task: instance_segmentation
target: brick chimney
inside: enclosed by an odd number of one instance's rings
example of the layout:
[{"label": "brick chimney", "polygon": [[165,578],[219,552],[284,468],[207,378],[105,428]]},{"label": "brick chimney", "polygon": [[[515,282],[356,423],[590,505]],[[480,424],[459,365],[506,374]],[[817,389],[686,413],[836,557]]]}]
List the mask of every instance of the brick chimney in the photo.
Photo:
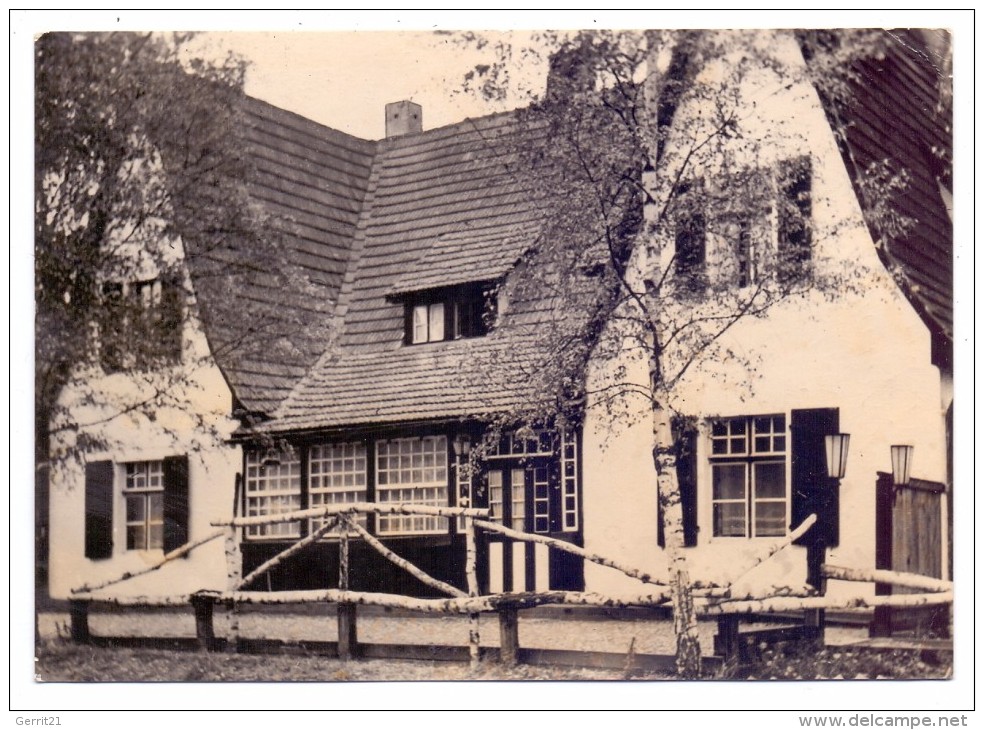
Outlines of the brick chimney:
[{"label": "brick chimney", "polygon": [[407,100],[386,104],[385,109],[385,134],[386,138],[415,134],[422,132],[422,106]]}]

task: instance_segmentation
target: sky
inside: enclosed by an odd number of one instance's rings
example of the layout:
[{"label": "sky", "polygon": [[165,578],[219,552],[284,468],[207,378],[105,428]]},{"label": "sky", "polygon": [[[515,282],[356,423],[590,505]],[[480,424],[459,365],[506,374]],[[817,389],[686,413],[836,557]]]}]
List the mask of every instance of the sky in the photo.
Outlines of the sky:
[{"label": "sky", "polygon": [[[206,58],[226,55],[227,50],[235,52],[249,61],[245,87],[246,93],[326,125],[363,138],[378,139],[384,136],[384,106],[388,103],[408,99],[422,105],[425,129],[434,128],[524,104],[523,96],[516,94],[501,102],[491,103],[463,90],[464,74],[480,63],[490,63],[494,58],[490,45],[481,51],[462,41],[460,35],[438,34],[432,31],[339,31],[333,32],[291,31],[283,32],[207,32],[195,40],[191,49]],[[526,64],[522,76],[526,88],[540,89],[545,79],[544,64]],[[518,47],[530,47],[530,34],[522,32],[500,33],[485,34],[491,42],[507,42]]]}]

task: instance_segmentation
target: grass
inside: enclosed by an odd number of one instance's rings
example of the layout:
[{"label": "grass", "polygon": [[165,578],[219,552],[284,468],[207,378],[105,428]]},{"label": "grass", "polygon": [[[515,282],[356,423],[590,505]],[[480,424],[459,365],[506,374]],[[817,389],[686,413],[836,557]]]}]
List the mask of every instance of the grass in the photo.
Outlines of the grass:
[{"label": "grass", "polygon": [[[622,679],[622,673],[604,670],[524,666],[507,668],[493,662],[484,662],[474,671],[466,663],[380,660],[356,660],[347,662],[316,655],[261,655],[191,652],[150,649],[114,648],[74,644],[60,639],[43,642],[38,648],[35,677],[42,682],[331,682],[358,681],[445,681],[486,680],[500,681],[549,680],[573,681]],[[650,675],[640,679],[667,679]]]},{"label": "grass", "polygon": [[[572,681],[626,679],[623,671],[563,668],[522,665],[510,669],[494,662],[484,662],[474,671],[465,663],[379,660],[342,661],[317,655],[261,655],[191,652],[157,649],[113,648],[74,644],[62,638],[41,643],[36,661],[36,678],[43,682],[336,682],[359,681],[514,681],[537,680]],[[758,660],[750,666],[727,668],[710,679],[785,680],[868,679],[948,679],[953,675],[950,655],[911,651],[884,652],[861,648],[829,647],[817,650],[799,643],[761,648]],[[664,680],[672,677],[654,674],[632,675],[633,680]]]}]

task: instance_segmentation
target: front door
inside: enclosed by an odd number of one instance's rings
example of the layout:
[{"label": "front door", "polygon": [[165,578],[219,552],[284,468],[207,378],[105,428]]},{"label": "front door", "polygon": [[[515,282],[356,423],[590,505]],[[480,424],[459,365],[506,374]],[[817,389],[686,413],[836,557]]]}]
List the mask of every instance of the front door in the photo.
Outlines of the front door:
[{"label": "front door", "polygon": [[[488,500],[493,520],[518,531],[547,536],[582,545],[581,532],[576,528],[577,498],[576,485],[573,478],[565,488],[556,459],[548,457],[529,457],[520,460],[496,458],[485,472]],[[543,544],[522,541],[489,533],[488,553],[489,589],[493,592],[512,592],[558,590],[583,590],[583,562],[581,558]]]}]

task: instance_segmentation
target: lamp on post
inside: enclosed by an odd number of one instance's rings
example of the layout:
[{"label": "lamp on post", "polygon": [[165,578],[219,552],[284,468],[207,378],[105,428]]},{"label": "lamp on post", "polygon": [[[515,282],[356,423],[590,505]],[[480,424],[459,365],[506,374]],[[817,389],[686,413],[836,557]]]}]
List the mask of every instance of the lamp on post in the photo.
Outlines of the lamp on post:
[{"label": "lamp on post", "polygon": [[891,453],[893,487],[897,489],[908,485],[910,480],[910,475],[914,449],[913,445],[893,445],[890,447]]},{"label": "lamp on post", "polygon": [[843,479],[846,473],[846,468],[850,439],[850,434],[839,433],[837,434],[830,434],[825,436],[826,467],[828,476],[833,479]]},{"label": "lamp on post", "polygon": [[[811,530],[813,537],[807,543],[807,582],[815,588],[820,596],[825,593],[825,581],[822,574],[822,566],[828,541],[828,531],[827,526],[830,516],[821,505],[826,504],[827,498],[821,498],[816,501],[817,508],[817,522]],[[841,480],[845,477],[850,440],[850,435],[842,433],[824,435],[825,467],[825,477],[830,480]],[[824,624],[824,612],[822,608],[806,612],[806,626],[814,632],[816,637],[822,639]],[[836,490],[839,485],[833,484],[821,486]],[[825,480],[818,473],[821,483]]]},{"label": "lamp on post", "polygon": [[469,439],[461,434],[457,434],[452,443],[455,455],[458,457],[466,457],[470,454],[471,448],[471,443]]}]

